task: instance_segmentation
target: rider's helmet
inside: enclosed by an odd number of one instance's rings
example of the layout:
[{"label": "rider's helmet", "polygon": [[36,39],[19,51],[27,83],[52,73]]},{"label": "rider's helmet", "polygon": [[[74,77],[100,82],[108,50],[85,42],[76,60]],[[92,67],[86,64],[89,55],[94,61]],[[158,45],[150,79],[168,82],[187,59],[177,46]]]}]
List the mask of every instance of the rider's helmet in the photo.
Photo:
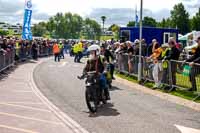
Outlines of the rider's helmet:
[{"label": "rider's helmet", "polygon": [[93,44],[95,45],[90,45],[92,46],[88,47],[88,52],[90,52],[90,54],[89,58],[91,59],[95,59],[100,55],[100,51],[101,49],[99,45]]}]

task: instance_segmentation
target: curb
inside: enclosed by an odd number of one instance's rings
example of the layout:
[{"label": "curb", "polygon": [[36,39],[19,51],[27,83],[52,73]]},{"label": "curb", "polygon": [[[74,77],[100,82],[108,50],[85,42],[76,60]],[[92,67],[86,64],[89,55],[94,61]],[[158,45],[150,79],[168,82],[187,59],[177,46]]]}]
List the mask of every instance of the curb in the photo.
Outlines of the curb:
[{"label": "curb", "polygon": [[170,102],[184,106],[190,108],[199,112],[200,112],[200,103],[196,103],[192,101],[185,99],[175,96],[165,93],[155,90],[152,90],[148,88],[135,83],[130,82],[125,79],[119,78],[121,77],[116,77],[116,82],[121,83],[125,85],[127,85],[132,88],[136,90],[138,90],[144,92],[144,93],[159,97],[160,98],[164,100],[166,100]]},{"label": "curb", "polygon": [[47,59],[47,60],[39,62],[32,70],[31,72],[30,79],[31,79],[30,84],[32,90],[39,98],[56,116],[62,121],[65,125],[66,126],[72,130],[72,132],[77,133],[90,133],[87,131],[71,118],[52,103],[44,96],[38,88],[34,81],[33,77],[33,73],[36,67],[38,66],[49,59]]}]

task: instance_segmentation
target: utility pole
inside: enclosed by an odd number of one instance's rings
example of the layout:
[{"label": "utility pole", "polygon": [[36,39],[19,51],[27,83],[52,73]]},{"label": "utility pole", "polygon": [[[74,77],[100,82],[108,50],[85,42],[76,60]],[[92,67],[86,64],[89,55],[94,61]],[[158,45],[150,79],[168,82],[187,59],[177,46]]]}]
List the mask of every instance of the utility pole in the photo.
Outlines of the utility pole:
[{"label": "utility pole", "polygon": [[139,49],[139,56],[138,71],[138,81],[140,82],[142,78],[142,27],[143,13],[143,0],[141,0],[141,1],[140,5],[141,3],[140,8],[140,36],[139,34],[140,38],[139,36],[140,40],[140,43],[139,46],[140,44]]}]

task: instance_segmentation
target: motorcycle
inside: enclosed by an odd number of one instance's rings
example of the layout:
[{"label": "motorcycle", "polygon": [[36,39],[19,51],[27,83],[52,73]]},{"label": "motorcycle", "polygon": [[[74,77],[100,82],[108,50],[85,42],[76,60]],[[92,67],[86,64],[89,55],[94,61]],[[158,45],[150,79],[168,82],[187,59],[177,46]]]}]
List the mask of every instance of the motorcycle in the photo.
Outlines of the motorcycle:
[{"label": "motorcycle", "polygon": [[99,84],[99,82],[96,76],[96,71],[92,72],[88,72],[83,76],[77,78],[80,79],[80,80],[86,78],[85,82],[86,86],[85,94],[85,98],[87,106],[90,111],[90,112],[94,113],[97,112],[98,106],[102,102],[104,104],[108,103],[107,102],[106,96],[105,89],[102,89]]}]

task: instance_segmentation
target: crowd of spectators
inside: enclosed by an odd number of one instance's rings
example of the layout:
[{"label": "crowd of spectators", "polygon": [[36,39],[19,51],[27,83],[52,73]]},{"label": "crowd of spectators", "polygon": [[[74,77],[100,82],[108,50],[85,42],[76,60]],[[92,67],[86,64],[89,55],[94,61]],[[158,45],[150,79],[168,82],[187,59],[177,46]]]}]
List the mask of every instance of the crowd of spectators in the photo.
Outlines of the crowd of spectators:
[{"label": "crowd of spectators", "polygon": [[[181,58],[181,54],[183,54],[184,50],[181,46],[181,44],[177,43],[175,39],[174,38],[170,38],[168,43],[164,44],[159,44],[159,42],[155,39],[153,39],[151,44],[146,45],[145,39],[142,39],[142,52],[141,50],[142,58],[142,65],[143,69],[142,76],[144,76],[144,71],[146,68],[149,78],[150,78],[155,81],[154,89],[161,88],[165,85],[172,85],[172,88],[166,87],[164,88],[174,90],[176,89],[177,76],[178,70],[176,69],[181,69],[183,70],[186,65],[190,67],[189,74],[190,79],[192,86],[189,90],[190,91],[197,91],[196,77],[200,72],[200,71],[198,63],[200,63],[200,36],[196,41],[198,45],[195,49],[195,51],[189,56],[184,57],[186,58]],[[140,42],[138,39],[133,42],[128,41],[123,43],[119,42],[112,43],[108,42],[107,44],[110,49],[115,53],[117,61],[116,65],[120,71],[124,71],[128,72],[128,76],[130,74],[137,74],[138,72],[139,54],[139,46]],[[177,62],[181,60],[182,61],[181,65]],[[181,81],[184,82],[186,81]]]},{"label": "crowd of spectators", "polygon": [[[148,74],[149,78],[153,79],[155,83],[154,88],[162,88],[164,84],[171,84],[176,86],[176,76],[177,70],[179,66],[176,61],[181,60],[180,56],[183,52],[183,49],[180,44],[178,44],[174,38],[170,38],[168,43],[164,44],[160,44],[156,39],[153,39],[151,44],[146,43],[145,39],[141,39],[142,49],[141,53],[142,57],[142,70],[146,70]],[[32,41],[21,40],[20,38],[14,37],[6,37],[0,36],[0,55],[5,55],[9,53],[14,51],[15,56],[14,60],[25,60],[28,58],[32,58],[37,61],[38,56],[47,56],[53,54],[53,46],[58,43],[61,50],[58,57],[64,57],[64,53],[68,54],[71,56],[76,56],[76,51],[75,53],[74,48],[81,40],[57,40],[39,39],[35,39]],[[133,42],[128,41],[126,42],[115,41],[113,39],[109,41],[98,42],[100,41],[82,41],[82,52],[77,55],[81,56],[87,56],[88,54],[87,50],[88,46],[98,43],[98,44],[102,43],[111,51],[116,58],[117,61],[116,66],[119,70],[128,72],[128,74],[138,74],[139,52],[140,40],[137,39]],[[190,71],[189,75],[192,86],[189,90],[193,91],[197,90],[196,76],[200,73],[199,65],[195,65],[200,63],[200,37],[196,40],[197,44],[198,44],[193,53],[192,56],[186,56],[186,58],[182,58],[182,62],[184,63],[188,62],[188,66],[190,67]],[[142,72],[142,76],[144,76],[144,72]],[[175,87],[171,89],[175,90]]]}]

